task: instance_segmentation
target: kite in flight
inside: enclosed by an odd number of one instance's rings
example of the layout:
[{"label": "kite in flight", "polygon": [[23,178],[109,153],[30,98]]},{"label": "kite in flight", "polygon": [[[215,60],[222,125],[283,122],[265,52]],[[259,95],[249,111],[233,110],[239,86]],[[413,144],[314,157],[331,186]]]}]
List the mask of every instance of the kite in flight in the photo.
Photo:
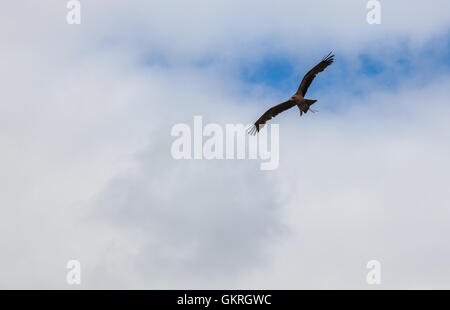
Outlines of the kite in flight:
[{"label": "kite in flight", "polygon": [[318,100],[305,99],[304,97],[309,87],[317,74],[325,70],[328,66],[332,64],[334,60],[334,56],[331,51],[329,54],[322,59],[322,61],[313,68],[304,76],[300,85],[296,93],[287,101],[279,104],[273,107],[268,110],[249,128],[248,132],[250,135],[254,135],[260,131],[267,121],[271,119],[281,113],[297,105],[300,111],[300,117],[303,113],[307,114],[308,110],[315,112],[314,110],[310,109],[310,106]]}]

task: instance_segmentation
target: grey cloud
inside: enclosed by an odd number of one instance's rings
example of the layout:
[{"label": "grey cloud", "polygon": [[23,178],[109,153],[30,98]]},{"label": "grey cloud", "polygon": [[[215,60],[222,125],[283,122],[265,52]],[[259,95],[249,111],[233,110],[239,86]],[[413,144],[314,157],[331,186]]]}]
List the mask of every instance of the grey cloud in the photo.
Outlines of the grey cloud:
[{"label": "grey cloud", "polygon": [[[170,157],[170,145],[167,141],[154,143],[150,148],[139,155],[140,159],[133,171],[115,180],[100,196],[96,205],[98,217],[104,219],[119,230],[132,230],[136,235],[145,236],[134,261],[146,286],[156,288],[167,281],[166,287],[172,288],[201,287],[226,287],[239,276],[241,272],[258,267],[265,262],[264,253],[265,245],[275,241],[284,229],[279,221],[280,211],[277,205],[277,188],[276,179],[269,173],[259,170],[258,163],[250,161],[176,161]],[[217,282],[209,283],[215,278]]]}]

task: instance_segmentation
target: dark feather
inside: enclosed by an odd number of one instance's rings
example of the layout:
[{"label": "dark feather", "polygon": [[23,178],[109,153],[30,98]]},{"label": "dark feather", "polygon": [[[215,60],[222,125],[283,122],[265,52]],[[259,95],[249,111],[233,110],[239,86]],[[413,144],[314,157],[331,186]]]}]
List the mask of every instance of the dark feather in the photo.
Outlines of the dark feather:
[{"label": "dark feather", "polygon": [[327,56],[325,56],[319,64],[318,64],[312,69],[304,76],[300,85],[298,89],[297,94],[299,94],[303,97],[305,96],[308,89],[317,74],[325,70],[325,68],[332,64],[334,60],[334,56],[331,51]]},{"label": "dark feather", "polygon": [[295,105],[295,102],[291,100],[284,102],[277,105],[271,108],[264,113],[254,124],[250,129],[249,127],[248,134],[253,135],[260,131],[266,123],[269,120],[276,116],[282,112],[291,108]]}]

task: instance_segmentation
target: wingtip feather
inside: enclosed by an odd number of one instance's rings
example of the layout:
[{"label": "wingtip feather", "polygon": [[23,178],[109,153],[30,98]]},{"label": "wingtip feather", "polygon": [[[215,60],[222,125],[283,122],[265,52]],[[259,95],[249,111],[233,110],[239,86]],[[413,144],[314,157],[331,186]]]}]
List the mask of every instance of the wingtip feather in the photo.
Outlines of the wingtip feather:
[{"label": "wingtip feather", "polygon": [[335,56],[332,51],[329,54],[323,58],[322,61],[330,61],[328,62],[333,63],[334,59],[334,55]]},{"label": "wingtip feather", "polygon": [[256,131],[256,127],[257,126],[253,125],[251,126],[247,129],[247,133],[252,136],[255,135],[257,130]]}]

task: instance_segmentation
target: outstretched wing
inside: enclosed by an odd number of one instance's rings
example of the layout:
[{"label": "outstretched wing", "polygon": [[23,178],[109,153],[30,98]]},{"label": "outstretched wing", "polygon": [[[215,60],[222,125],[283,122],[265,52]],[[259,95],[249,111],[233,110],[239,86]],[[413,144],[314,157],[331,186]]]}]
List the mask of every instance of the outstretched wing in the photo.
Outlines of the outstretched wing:
[{"label": "outstretched wing", "polygon": [[334,56],[331,51],[327,56],[325,56],[319,64],[318,64],[312,69],[304,76],[300,85],[298,89],[297,94],[301,94],[304,97],[309,87],[316,76],[319,73],[325,70],[325,68],[332,64],[334,60]]},{"label": "outstretched wing", "polygon": [[248,132],[250,135],[254,135],[262,129],[266,122],[279,114],[284,111],[289,109],[295,105],[295,102],[291,100],[284,102],[277,105],[271,108],[264,113],[254,124],[254,125],[249,128]]}]

